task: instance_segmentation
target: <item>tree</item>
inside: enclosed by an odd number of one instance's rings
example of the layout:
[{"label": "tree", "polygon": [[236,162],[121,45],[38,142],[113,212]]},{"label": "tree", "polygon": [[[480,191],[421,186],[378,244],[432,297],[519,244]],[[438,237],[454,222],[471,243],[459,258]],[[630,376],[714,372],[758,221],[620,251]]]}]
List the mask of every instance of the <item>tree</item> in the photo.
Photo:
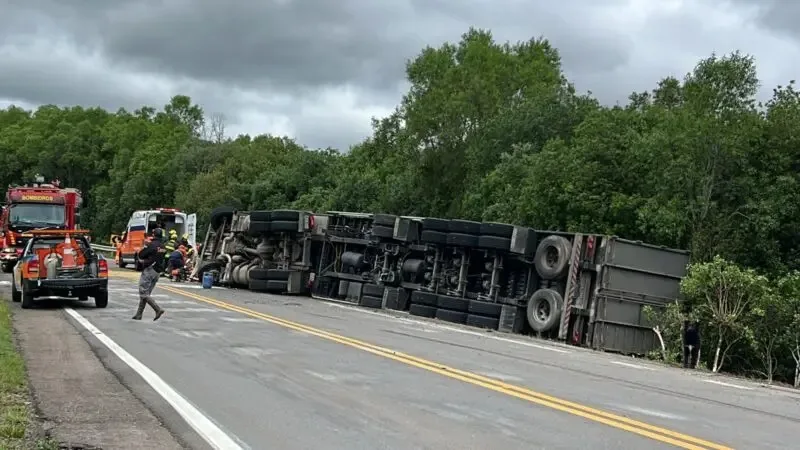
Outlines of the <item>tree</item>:
[{"label": "tree", "polygon": [[712,261],[705,263],[695,263],[690,266],[687,275],[681,282],[681,291],[689,303],[690,307],[697,309],[697,313],[716,333],[712,371],[716,373],[720,370],[730,349],[739,341],[746,338],[751,332],[747,318],[751,311],[752,304],[762,301],[762,297],[768,294],[768,283],[766,278],[751,269],[744,269],[716,255]]}]

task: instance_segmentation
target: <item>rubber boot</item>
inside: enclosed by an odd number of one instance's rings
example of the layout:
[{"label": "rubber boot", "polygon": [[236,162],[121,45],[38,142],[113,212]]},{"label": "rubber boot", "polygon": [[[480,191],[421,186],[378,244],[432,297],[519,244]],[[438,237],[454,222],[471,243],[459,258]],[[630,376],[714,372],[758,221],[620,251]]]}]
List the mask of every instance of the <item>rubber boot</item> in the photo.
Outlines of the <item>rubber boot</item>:
[{"label": "rubber boot", "polygon": [[155,300],[150,297],[149,296],[146,300],[149,305],[155,310],[155,316],[153,320],[156,321],[164,314],[164,310],[155,302]]},{"label": "rubber boot", "polygon": [[136,313],[132,318],[134,320],[140,320],[142,319],[142,315],[146,306],[147,302],[146,299],[140,299],[138,307]]}]

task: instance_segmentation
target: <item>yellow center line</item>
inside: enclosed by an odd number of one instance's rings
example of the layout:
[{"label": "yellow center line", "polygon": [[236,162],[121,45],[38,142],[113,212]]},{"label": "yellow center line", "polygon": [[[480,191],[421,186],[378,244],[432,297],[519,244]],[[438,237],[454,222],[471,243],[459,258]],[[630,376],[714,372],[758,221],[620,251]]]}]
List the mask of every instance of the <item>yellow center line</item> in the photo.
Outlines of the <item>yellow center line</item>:
[{"label": "yellow center line", "polygon": [[[198,301],[297,331],[312,335],[415,367],[478,386],[500,393],[553,409],[564,412],[678,447],[693,450],[711,449],[720,450],[731,450],[733,448],[656,426],[528,389],[417,357],[284,319],[170,286],[157,286],[160,288]],[[116,273],[132,280],[132,275]]]}]

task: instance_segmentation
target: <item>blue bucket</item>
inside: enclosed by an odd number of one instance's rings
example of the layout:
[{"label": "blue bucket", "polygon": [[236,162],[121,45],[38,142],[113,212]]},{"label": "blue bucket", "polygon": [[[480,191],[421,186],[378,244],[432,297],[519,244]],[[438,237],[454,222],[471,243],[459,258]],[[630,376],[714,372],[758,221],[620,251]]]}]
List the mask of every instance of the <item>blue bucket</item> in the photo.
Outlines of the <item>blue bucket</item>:
[{"label": "blue bucket", "polygon": [[211,289],[213,285],[214,281],[214,277],[213,273],[209,272],[205,272],[203,275],[202,282],[202,288],[205,289]]}]

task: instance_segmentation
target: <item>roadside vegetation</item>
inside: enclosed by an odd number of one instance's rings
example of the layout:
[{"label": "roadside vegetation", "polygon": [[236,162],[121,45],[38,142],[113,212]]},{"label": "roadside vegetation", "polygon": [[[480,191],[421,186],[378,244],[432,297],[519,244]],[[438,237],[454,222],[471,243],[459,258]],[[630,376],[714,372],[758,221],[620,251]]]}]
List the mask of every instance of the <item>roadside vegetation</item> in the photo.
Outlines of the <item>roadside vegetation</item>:
[{"label": "roadside vegetation", "polygon": [[320,211],[347,210],[509,222],[547,229],[606,233],[692,251],[693,265],[683,287],[690,310],[677,306],[650,313],[665,341],[664,354],[670,362],[678,359],[681,322],[690,315],[702,321],[702,364],[713,370],[797,384],[800,247],[800,178],[800,96],[790,79],[762,104],[755,99],[759,84],[754,58],[737,52],[704,58],[685,77],[655,80],[652,91],[631,93],[627,101],[615,106],[602,106],[589,94],[578,93],[563,73],[558,51],[542,38],[518,43],[496,43],[489,32],[470,29],[459,42],[424,49],[405,67],[410,88],[391,116],[374,119],[372,135],[349,149],[308,149],[288,138],[268,135],[227,137],[224,118],[206,114],[186,96],[176,96],[164,107],[111,112],[95,108],[43,106],[32,112],[12,107],[0,112],[0,152],[5,158],[0,183],[18,182],[40,172],[87,193],[82,222],[94,229],[98,241],[120,231],[132,210],[166,204],[197,212],[201,220],[217,205],[227,204],[246,209],[296,208]]}]

